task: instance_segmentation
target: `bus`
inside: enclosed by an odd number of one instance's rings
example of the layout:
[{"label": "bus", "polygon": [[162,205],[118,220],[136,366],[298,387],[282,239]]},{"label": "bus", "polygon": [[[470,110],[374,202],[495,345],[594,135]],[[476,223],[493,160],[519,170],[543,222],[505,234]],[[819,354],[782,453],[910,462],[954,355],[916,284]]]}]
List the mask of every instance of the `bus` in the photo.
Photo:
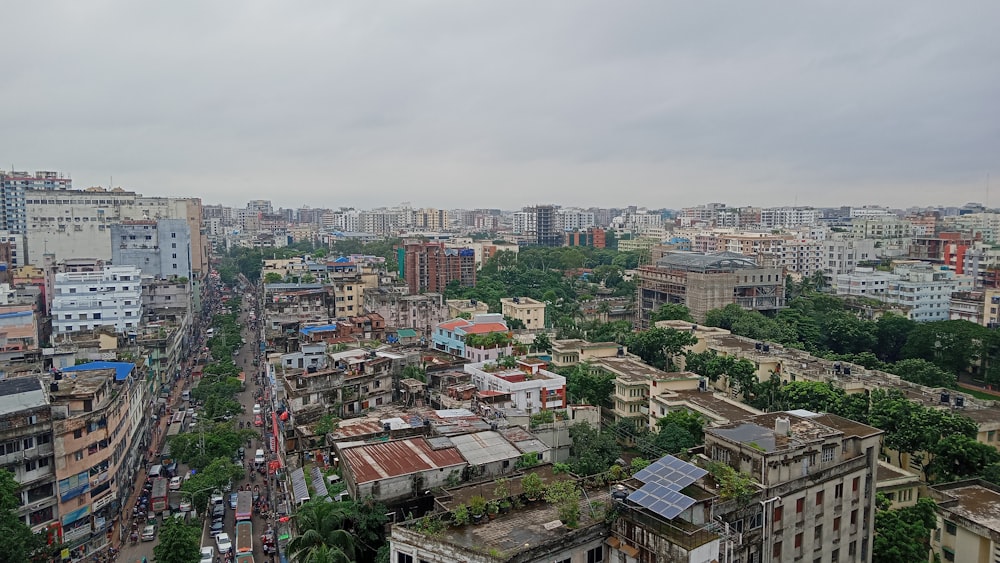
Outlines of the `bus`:
[{"label": "bus", "polygon": [[235,563],[254,563],[253,553],[241,553],[236,556]]},{"label": "bus", "polygon": [[253,536],[252,523],[249,521],[236,522],[236,553],[253,553]]},{"label": "bus", "polygon": [[150,502],[150,509],[155,513],[159,513],[165,511],[168,505],[168,479],[160,477],[153,480]]},{"label": "bus", "polygon": [[251,491],[247,490],[248,491],[239,491],[237,494],[237,503],[235,511],[235,520],[238,522],[252,519],[252,514],[253,500]]}]

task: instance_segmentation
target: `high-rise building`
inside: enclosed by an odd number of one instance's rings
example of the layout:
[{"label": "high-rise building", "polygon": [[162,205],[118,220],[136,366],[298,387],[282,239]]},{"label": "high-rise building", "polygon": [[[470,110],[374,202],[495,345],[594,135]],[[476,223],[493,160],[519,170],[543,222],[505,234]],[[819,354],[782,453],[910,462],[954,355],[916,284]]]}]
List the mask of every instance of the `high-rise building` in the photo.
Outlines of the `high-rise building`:
[{"label": "high-rise building", "polygon": [[57,172],[47,171],[37,171],[33,174],[23,171],[11,171],[9,172],[0,172],[0,229],[23,235],[27,228],[27,220],[25,208],[25,191],[30,190],[68,190],[72,188],[72,181]]},{"label": "high-rise building", "polygon": [[164,279],[183,277],[191,278],[191,243],[190,230],[186,221],[182,219],[161,219],[157,220],[123,221],[119,224],[111,225],[112,253],[112,263],[116,265],[130,265],[139,268],[143,275]]},{"label": "high-rise building", "polygon": [[465,286],[474,286],[476,281],[476,272],[475,251],[470,248],[448,248],[442,243],[423,242],[410,240],[398,249],[400,275],[406,282],[410,293],[433,292],[444,292],[449,282],[454,280]]},{"label": "high-rise building", "polygon": [[557,214],[557,207],[552,205],[541,205],[534,208],[536,216],[536,243],[541,246],[561,246],[562,242],[562,235],[559,230]]}]

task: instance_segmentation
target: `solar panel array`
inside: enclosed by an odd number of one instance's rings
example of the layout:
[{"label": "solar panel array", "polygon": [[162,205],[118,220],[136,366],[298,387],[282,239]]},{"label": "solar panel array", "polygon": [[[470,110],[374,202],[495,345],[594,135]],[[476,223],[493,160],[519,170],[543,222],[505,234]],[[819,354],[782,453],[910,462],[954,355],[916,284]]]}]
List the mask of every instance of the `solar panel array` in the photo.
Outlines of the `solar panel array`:
[{"label": "solar panel array", "polygon": [[667,455],[636,473],[633,477],[645,483],[642,487],[629,495],[627,499],[646,508],[667,519],[673,519],[694,504],[695,500],[679,492],[683,488],[688,486],[707,474],[706,470],[683,461],[671,455]]}]

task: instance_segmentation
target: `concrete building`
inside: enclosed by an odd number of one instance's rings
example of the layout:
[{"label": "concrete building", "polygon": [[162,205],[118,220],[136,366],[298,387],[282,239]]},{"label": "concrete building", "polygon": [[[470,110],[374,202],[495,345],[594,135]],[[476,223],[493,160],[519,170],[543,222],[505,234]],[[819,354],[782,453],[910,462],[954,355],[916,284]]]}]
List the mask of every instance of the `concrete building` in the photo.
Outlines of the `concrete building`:
[{"label": "concrete building", "polygon": [[767,230],[799,226],[809,226],[814,225],[819,221],[820,212],[816,209],[809,207],[776,207],[772,208],[762,208],[760,211],[760,228]]},{"label": "concrete building", "polygon": [[562,234],[559,228],[557,213],[557,206],[549,205],[540,205],[534,207],[536,226],[536,244],[550,247],[561,246],[562,242]]},{"label": "concrete building", "polygon": [[471,318],[477,315],[485,314],[489,313],[489,308],[486,303],[472,299],[457,299],[445,301],[448,307],[448,316],[451,318],[457,318],[461,316],[467,316]]},{"label": "concrete building", "polygon": [[142,454],[149,439],[149,397],[141,377],[136,376],[134,363],[92,362],[62,369],[61,379],[53,379],[49,393],[53,416],[55,469],[58,486],[60,523],[64,542],[74,558],[93,552],[107,544],[107,532],[135,485],[135,478]]},{"label": "concrete building", "polygon": [[[501,314],[490,314],[476,315],[470,320],[458,318],[440,324],[435,328],[432,339],[434,349],[478,362],[495,361],[502,355],[511,355],[511,341],[509,337],[509,329]],[[477,343],[469,336],[476,335],[479,340],[493,333],[508,337],[504,340],[498,339],[498,346],[486,346]],[[474,353],[479,357],[470,357]]]},{"label": "concrete building", "polygon": [[915,264],[909,264],[895,268],[893,273],[878,271],[871,268],[859,268],[851,273],[837,275],[836,295],[868,297],[898,307],[912,320],[922,322],[945,320],[950,319],[950,305],[953,293],[959,289],[953,272],[934,268],[929,265]]},{"label": "concrete building", "polygon": [[932,490],[938,503],[938,525],[932,534],[931,545],[932,555],[943,561],[962,563],[976,563],[996,561],[1000,556],[1000,524],[995,516],[1000,512],[1000,486],[981,480],[968,480],[933,486]]},{"label": "concrete building", "polygon": [[464,366],[464,371],[472,375],[472,382],[479,391],[495,391],[509,395],[512,402],[512,408],[519,409],[530,414],[545,409],[562,408],[566,406],[566,379],[562,376],[544,369],[542,364],[519,361],[517,368],[501,368],[495,364],[481,363],[469,363]]},{"label": "concrete building", "polygon": [[110,226],[112,245],[112,264],[121,266],[128,265],[138,267],[144,275],[161,279],[192,278],[191,249],[191,237],[189,225],[185,219],[160,219],[156,220],[124,221]]},{"label": "concrete building", "polygon": [[379,313],[385,320],[387,327],[398,329],[410,328],[418,332],[422,340],[429,341],[435,327],[448,318],[447,314],[448,310],[443,295],[439,293],[426,293],[418,295],[407,295],[384,288],[367,288],[364,293],[365,311]]},{"label": "concrete building", "polygon": [[26,234],[27,230],[26,200],[25,195],[29,190],[48,191],[63,191],[72,189],[72,180],[57,172],[49,171],[37,171],[33,174],[23,171],[12,171],[0,172],[0,221],[0,230],[20,235]]},{"label": "concrete building", "polygon": [[456,249],[447,247],[442,243],[412,241],[407,241],[398,249],[399,257],[399,275],[404,280],[411,294],[426,292],[443,292],[451,281],[457,281],[460,285],[470,287],[475,285],[476,275],[475,252],[468,248]]},{"label": "concrete building", "polygon": [[753,477],[760,489],[751,502],[741,505],[733,501],[716,503],[714,513],[735,530],[742,530],[742,542],[733,549],[734,560],[772,563],[804,559],[826,562],[841,561],[869,561],[872,553],[875,504],[875,486],[881,430],[834,415],[797,411],[762,414],[739,422],[705,430],[705,453],[711,460],[728,465]]},{"label": "concrete building", "polygon": [[557,367],[566,367],[585,362],[592,362],[604,358],[624,356],[627,351],[625,347],[613,342],[591,342],[579,339],[553,340],[552,359],[552,366]]},{"label": "concrete building", "polygon": [[664,303],[679,303],[685,305],[696,320],[703,320],[707,312],[734,303],[745,309],[762,311],[779,309],[785,307],[784,274],[782,268],[761,268],[756,262],[740,254],[724,252],[713,254],[676,253],[669,254],[658,261],[655,266],[641,266],[637,269],[638,293],[638,324],[640,328],[649,328],[651,315]]},{"label": "concrete building", "polygon": [[524,323],[525,329],[535,331],[545,329],[545,318],[546,304],[542,302],[526,297],[500,298],[503,317],[507,317],[519,320]]},{"label": "concrete building", "polygon": [[143,308],[140,270],[134,266],[105,266],[100,272],[69,272],[55,274],[55,294],[52,307],[52,317],[53,332],[58,335],[87,330],[100,326],[113,326],[117,332],[123,333],[136,328],[141,320]]},{"label": "concrete building", "polygon": [[36,533],[51,530],[58,535],[59,514],[57,508],[56,481],[52,419],[45,383],[34,377],[18,377],[0,380],[0,467],[11,472],[19,486],[16,495],[19,501],[16,510],[17,517]]}]

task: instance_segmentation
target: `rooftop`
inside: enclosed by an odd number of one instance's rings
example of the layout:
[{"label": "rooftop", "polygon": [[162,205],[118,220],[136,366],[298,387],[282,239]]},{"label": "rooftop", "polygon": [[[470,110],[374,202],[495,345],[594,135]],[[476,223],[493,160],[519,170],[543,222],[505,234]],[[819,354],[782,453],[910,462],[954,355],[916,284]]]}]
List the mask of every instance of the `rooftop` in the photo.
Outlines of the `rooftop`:
[{"label": "rooftop", "polygon": [[480,465],[518,458],[522,453],[499,433],[494,431],[479,432],[452,436],[450,440],[470,465]]},{"label": "rooftop", "polygon": [[41,407],[48,404],[43,382],[36,378],[28,376],[29,377],[19,377],[0,380],[0,415]]},{"label": "rooftop", "polygon": [[[746,420],[715,428],[706,428],[706,434],[713,434],[724,439],[746,445],[764,452],[769,453],[802,446],[808,442],[818,440],[836,433],[833,429],[808,418],[799,417],[786,412],[775,412],[756,416]],[[789,418],[790,434],[780,434],[774,430],[778,417]]]},{"label": "rooftop", "polygon": [[713,413],[729,421],[736,421],[746,419],[759,413],[755,409],[737,402],[728,400],[713,393],[703,392],[696,390],[682,390],[663,396],[668,402],[674,394],[678,399]]},{"label": "rooftop", "polygon": [[721,271],[731,271],[739,269],[756,269],[760,267],[753,260],[741,254],[729,252],[706,254],[687,252],[671,252],[656,262],[656,266],[663,268],[696,271],[714,270]]},{"label": "rooftop", "polygon": [[421,437],[413,438],[348,447],[341,450],[341,457],[353,473],[358,484],[394,477],[412,474],[433,469],[443,469],[466,464],[456,447],[433,448],[429,441]]},{"label": "rooftop", "polygon": [[123,362],[95,361],[88,363],[65,367],[60,370],[63,372],[72,372],[91,371],[109,369],[115,370],[115,377],[116,381],[120,381],[124,380],[132,373],[136,366],[133,363]]},{"label": "rooftop", "polygon": [[957,501],[953,504],[941,503],[941,507],[954,514],[986,528],[995,533],[1000,533],[1000,492],[982,482],[976,481],[967,481],[954,484],[954,487],[935,487],[937,491],[942,491]]},{"label": "rooftop", "polygon": [[600,367],[617,375],[625,381],[646,381],[698,377],[697,375],[686,373],[679,377],[675,374],[671,374],[653,367],[641,361],[625,357],[610,357],[595,360],[592,365]]}]

